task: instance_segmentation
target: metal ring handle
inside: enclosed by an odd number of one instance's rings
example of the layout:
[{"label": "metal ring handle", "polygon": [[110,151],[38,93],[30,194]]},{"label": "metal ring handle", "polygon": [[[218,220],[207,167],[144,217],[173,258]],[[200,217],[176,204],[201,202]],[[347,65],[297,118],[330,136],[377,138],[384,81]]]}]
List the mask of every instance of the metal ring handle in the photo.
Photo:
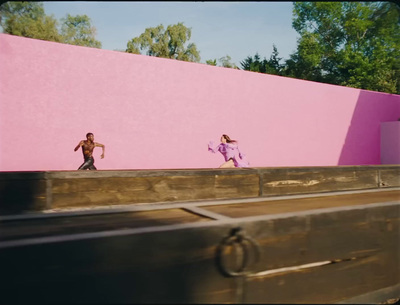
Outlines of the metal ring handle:
[{"label": "metal ring handle", "polygon": [[[254,263],[258,262],[260,257],[260,251],[258,243],[250,237],[245,235],[245,231],[240,228],[235,228],[231,231],[230,236],[225,237],[217,247],[217,253],[218,265],[220,270],[224,275],[232,277],[243,276],[249,274],[251,271],[247,268],[251,265],[250,260],[250,254],[251,250],[254,250]],[[232,246],[240,246],[242,250],[243,255],[243,259],[237,271],[230,270],[226,265],[226,261],[224,253],[225,248]]]}]

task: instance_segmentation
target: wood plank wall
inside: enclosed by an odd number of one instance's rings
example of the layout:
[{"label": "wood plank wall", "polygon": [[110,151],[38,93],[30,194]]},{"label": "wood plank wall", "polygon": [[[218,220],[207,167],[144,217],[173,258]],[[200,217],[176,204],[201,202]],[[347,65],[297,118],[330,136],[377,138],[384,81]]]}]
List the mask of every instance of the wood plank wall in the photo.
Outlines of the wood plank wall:
[{"label": "wood plank wall", "polygon": [[11,214],[57,208],[86,207],[128,204],[161,203],[227,199],[253,198],[297,194],[307,194],[337,191],[373,189],[396,187],[400,187],[400,165],[381,165],[375,166],[301,167],[274,168],[222,169],[193,169],[159,170],[90,171],[19,172],[0,172],[0,215]]},{"label": "wood plank wall", "polygon": [[[35,244],[2,248],[0,252],[0,268],[3,280],[0,297],[0,304],[70,304],[85,303],[98,304],[195,303],[331,304],[383,289],[397,287],[400,282],[400,246],[399,242],[400,224],[399,203],[380,205],[368,205],[350,208],[340,207],[322,211],[310,211],[300,214],[294,213],[255,220],[238,219],[233,222],[213,221],[199,226],[194,224],[184,228],[165,226],[163,230],[158,230],[125,234],[117,232],[95,238],[76,238],[65,241],[55,240],[45,243],[39,241]],[[260,260],[250,266],[251,273],[244,277],[229,277],[220,272],[217,261],[217,248],[236,227],[242,227],[245,236],[250,237],[259,244]],[[308,268],[276,271],[283,267],[289,268],[317,262],[327,262],[321,265]],[[232,257],[234,262],[237,256],[236,251],[224,251],[224,256]],[[255,249],[248,248],[250,255]]]}]

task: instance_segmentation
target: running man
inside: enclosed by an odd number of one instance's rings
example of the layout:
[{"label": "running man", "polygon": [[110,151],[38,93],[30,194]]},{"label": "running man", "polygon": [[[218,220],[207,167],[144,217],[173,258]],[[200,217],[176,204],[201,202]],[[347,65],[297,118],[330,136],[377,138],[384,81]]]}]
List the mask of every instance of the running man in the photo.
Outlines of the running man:
[{"label": "running man", "polygon": [[94,137],[93,133],[87,133],[86,136],[87,140],[83,140],[79,142],[79,144],[75,147],[74,151],[76,152],[79,148],[80,147],[82,147],[82,151],[84,159],[84,163],[77,169],[79,170],[97,170],[97,169],[94,165],[93,151],[95,147],[101,147],[102,149],[101,159],[103,159],[104,158],[105,146],[102,144],[94,142]]}]

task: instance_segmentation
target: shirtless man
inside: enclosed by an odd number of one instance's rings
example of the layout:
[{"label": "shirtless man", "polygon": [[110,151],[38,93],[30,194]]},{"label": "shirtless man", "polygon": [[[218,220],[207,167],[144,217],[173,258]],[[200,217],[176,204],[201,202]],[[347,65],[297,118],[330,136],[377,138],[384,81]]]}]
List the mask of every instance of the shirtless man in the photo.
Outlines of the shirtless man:
[{"label": "shirtless man", "polygon": [[101,159],[103,159],[104,158],[105,146],[102,144],[94,142],[94,137],[93,133],[87,133],[86,136],[87,140],[83,140],[79,142],[79,144],[75,147],[74,151],[76,152],[79,148],[80,147],[82,147],[82,151],[84,158],[84,163],[77,169],[80,170],[87,170],[85,169],[93,170],[97,170],[97,169],[94,165],[93,151],[95,147],[102,147],[102,152]]}]

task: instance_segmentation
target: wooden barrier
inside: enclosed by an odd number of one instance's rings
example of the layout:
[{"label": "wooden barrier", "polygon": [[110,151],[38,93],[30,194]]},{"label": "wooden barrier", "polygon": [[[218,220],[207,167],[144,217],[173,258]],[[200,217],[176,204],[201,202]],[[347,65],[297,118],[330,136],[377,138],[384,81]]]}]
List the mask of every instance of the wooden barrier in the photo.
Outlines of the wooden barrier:
[{"label": "wooden barrier", "polygon": [[[342,167],[233,169],[227,170],[113,171],[81,172],[6,173],[0,174],[2,213],[0,217],[0,304],[109,303],[319,303],[377,303],[400,296],[400,201],[399,166]],[[115,206],[109,209],[67,210],[71,208]],[[12,192],[20,202],[17,208],[12,206]],[[60,212],[44,212],[58,207]]]},{"label": "wooden barrier", "polygon": [[357,303],[357,297],[367,297],[368,303],[376,303],[400,296],[400,243],[400,192],[379,190],[331,196],[327,194],[310,198],[248,202],[227,204],[220,201],[214,205],[179,208],[162,208],[144,211],[128,211],[101,215],[83,214],[45,214],[18,219],[7,216],[0,217],[0,276],[2,280],[0,299],[1,304],[108,303],[337,303]]},{"label": "wooden barrier", "polygon": [[0,172],[0,215],[52,209],[72,208],[129,204],[160,203],[249,198],[256,198],[281,195],[304,194],[338,191],[372,189],[395,187],[400,186],[400,166],[351,166],[329,167],[265,168],[235,169],[154,170],[106,171],[72,171],[50,172]]}]

